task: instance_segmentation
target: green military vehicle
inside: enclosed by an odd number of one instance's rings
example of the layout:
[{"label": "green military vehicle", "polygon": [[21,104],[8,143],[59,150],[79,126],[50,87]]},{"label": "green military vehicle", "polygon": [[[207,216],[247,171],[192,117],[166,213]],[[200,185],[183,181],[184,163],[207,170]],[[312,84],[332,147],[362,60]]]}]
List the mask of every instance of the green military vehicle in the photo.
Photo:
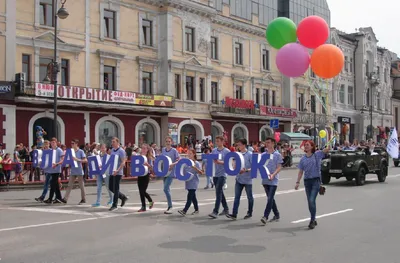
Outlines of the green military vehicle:
[{"label": "green military vehicle", "polygon": [[355,179],[356,185],[360,186],[365,184],[366,174],[370,174],[374,173],[377,175],[379,182],[385,182],[388,172],[388,154],[385,148],[379,147],[375,147],[373,152],[371,154],[368,148],[353,150],[345,150],[331,151],[329,154],[329,158],[322,160],[321,165],[321,178],[323,184],[329,184],[332,177],[338,179],[344,176],[349,181]]}]

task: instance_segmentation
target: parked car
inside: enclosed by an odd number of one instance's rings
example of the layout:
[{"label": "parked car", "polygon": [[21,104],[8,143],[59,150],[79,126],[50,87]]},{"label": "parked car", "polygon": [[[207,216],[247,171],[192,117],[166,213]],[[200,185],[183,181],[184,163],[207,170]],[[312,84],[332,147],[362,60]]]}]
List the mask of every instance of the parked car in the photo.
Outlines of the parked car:
[{"label": "parked car", "polygon": [[380,182],[385,182],[388,172],[388,154],[385,148],[381,147],[375,147],[373,153],[371,154],[369,148],[360,149],[349,151],[331,151],[329,158],[322,160],[321,167],[322,184],[329,184],[332,177],[338,179],[344,176],[349,181],[355,180],[357,186],[364,185],[366,178],[366,174],[376,173],[379,181]]}]

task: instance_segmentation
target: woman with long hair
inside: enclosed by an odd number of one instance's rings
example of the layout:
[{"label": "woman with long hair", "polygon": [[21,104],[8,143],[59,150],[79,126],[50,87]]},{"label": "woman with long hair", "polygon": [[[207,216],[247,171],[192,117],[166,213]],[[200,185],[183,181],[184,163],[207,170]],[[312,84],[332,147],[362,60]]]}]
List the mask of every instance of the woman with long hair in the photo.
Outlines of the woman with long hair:
[{"label": "woman with long hair", "polygon": [[145,212],[146,210],[146,198],[149,202],[149,209],[153,209],[154,203],[152,199],[148,193],[147,194],[147,189],[150,181],[150,177],[153,172],[153,165],[155,158],[154,159],[152,148],[147,144],[142,144],[141,149],[141,155],[146,157],[148,161],[144,164],[148,167],[148,172],[146,175],[138,177],[138,185],[141,202],[142,206],[140,210],[137,211],[140,212]]},{"label": "woman with long hair", "polygon": [[321,151],[316,151],[316,146],[313,141],[306,141],[304,144],[305,155],[302,157],[298,166],[299,169],[297,183],[296,181],[295,189],[298,190],[302,176],[304,175],[304,182],[305,190],[307,198],[309,210],[311,215],[311,219],[309,225],[309,229],[313,229],[317,226],[316,215],[316,199],[320,189],[321,181],[321,161],[330,150],[330,146]]},{"label": "woman with long hair", "polygon": [[191,214],[194,215],[199,213],[198,204],[196,196],[196,191],[198,187],[199,181],[199,174],[203,174],[200,163],[197,161],[196,154],[196,150],[194,149],[189,149],[187,153],[188,153],[188,158],[193,161],[194,161],[195,165],[190,167],[191,166],[187,166],[183,169],[186,174],[188,172],[193,173],[193,177],[189,180],[185,182],[185,187],[188,192],[187,197],[187,201],[185,206],[183,210],[179,210],[178,213],[179,213],[183,216],[185,216],[192,203],[193,203],[195,211]]}]

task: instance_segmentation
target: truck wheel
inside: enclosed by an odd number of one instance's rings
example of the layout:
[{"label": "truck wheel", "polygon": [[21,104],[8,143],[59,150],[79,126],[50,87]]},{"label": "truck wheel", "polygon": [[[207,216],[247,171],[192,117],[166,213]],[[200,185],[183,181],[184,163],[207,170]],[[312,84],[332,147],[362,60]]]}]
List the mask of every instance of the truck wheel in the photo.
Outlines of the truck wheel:
[{"label": "truck wheel", "polygon": [[381,182],[385,182],[387,176],[388,170],[386,165],[384,164],[382,164],[378,173],[378,181]]},{"label": "truck wheel", "polygon": [[330,173],[322,173],[322,184],[326,185],[330,183],[331,177],[329,174]]},{"label": "truck wheel", "polygon": [[347,175],[346,180],[350,182],[351,180],[352,182],[353,178],[352,176],[348,176]]},{"label": "truck wheel", "polygon": [[397,167],[399,166],[399,161],[394,161],[394,166]]},{"label": "truck wheel", "polygon": [[366,172],[365,168],[364,167],[360,167],[357,174],[355,178],[356,184],[357,186],[361,186],[365,184]]}]

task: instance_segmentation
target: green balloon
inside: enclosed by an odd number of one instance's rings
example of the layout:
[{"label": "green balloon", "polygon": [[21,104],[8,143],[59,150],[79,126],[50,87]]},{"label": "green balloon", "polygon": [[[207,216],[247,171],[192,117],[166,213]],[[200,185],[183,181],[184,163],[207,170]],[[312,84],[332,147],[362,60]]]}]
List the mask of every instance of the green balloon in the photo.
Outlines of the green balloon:
[{"label": "green balloon", "polygon": [[279,17],[270,22],[266,30],[266,38],[269,44],[273,47],[277,49],[281,48],[285,45],[289,43],[295,43],[297,40],[297,27],[295,23],[291,20],[285,17]]}]

